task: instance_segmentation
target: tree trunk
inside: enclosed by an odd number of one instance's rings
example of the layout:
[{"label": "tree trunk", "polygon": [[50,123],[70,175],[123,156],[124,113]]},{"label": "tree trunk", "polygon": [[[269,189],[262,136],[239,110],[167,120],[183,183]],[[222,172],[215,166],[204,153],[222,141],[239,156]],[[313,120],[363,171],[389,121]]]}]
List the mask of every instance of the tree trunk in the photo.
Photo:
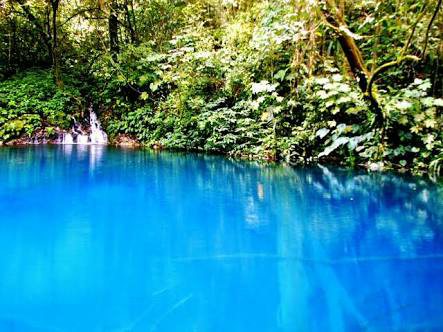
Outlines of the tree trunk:
[{"label": "tree trunk", "polygon": [[332,26],[338,35],[338,40],[343,51],[349,64],[351,71],[357,80],[359,85],[360,89],[365,93],[367,89],[369,72],[364,63],[363,56],[361,51],[357,45],[353,37],[346,31],[350,31],[349,30],[343,16],[339,13],[334,14],[329,10],[324,12],[324,14],[328,23]]},{"label": "tree trunk", "polygon": [[[327,21],[331,27],[333,27],[338,36],[338,40],[349,64],[352,73],[357,81],[358,84],[365,97],[369,102],[371,112],[375,114],[374,126],[383,126],[384,122],[384,117],[383,112],[377,99],[372,92],[372,83],[370,78],[372,78],[364,62],[363,55],[338,8],[336,8],[334,3],[327,2],[327,6],[323,7],[323,12]],[[367,94],[370,87],[371,89],[371,93]]]},{"label": "tree trunk", "polygon": [[128,0],[125,0],[124,8],[125,10],[127,24],[127,28],[129,31],[130,35],[131,43],[136,43],[136,36],[135,31],[133,27],[131,16],[130,14]]},{"label": "tree trunk", "polygon": [[12,66],[13,48],[13,32],[12,32],[14,28],[12,19],[11,18],[10,25],[10,30],[8,36],[8,68],[10,69]]},{"label": "tree trunk", "polygon": [[136,40],[138,43],[138,38],[137,23],[134,8],[134,1],[132,0],[130,0],[130,4],[132,16],[133,22],[133,27],[135,35]]},{"label": "tree trunk", "polygon": [[108,21],[109,25],[109,35],[110,51],[113,55],[114,58],[119,52],[118,28],[117,6],[117,4],[116,0],[112,0],[111,4],[110,13]]},{"label": "tree trunk", "polygon": [[52,48],[53,46],[52,54],[54,77],[57,87],[63,87],[63,81],[61,75],[61,71],[59,58],[58,41],[57,17],[58,13],[59,1],[61,0],[51,0],[52,12],[52,23],[53,33]]}]

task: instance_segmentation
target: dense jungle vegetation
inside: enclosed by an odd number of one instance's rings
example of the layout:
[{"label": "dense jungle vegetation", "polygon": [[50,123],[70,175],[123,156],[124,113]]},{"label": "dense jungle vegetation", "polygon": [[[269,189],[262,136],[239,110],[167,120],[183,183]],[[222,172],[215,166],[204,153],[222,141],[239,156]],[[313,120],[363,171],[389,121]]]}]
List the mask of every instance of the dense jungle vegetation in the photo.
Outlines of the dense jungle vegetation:
[{"label": "dense jungle vegetation", "polygon": [[130,138],[147,146],[221,153],[239,157],[298,162],[332,161],[352,166],[367,165],[441,174],[443,167],[443,68],[443,38],[442,0],[119,0],[0,0],[0,141],[7,145],[39,132],[50,137],[60,130],[69,130],[75,121],[84,121],[90,104],[96,109],[109,136],[115,142]]}]

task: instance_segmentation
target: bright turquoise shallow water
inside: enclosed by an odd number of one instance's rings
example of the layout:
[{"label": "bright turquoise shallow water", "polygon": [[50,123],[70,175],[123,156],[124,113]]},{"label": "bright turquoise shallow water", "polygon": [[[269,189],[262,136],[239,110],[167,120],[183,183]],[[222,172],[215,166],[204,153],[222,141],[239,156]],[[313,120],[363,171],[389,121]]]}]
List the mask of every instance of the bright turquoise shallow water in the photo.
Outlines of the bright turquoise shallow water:
[{"label": "bright turquoise shallow water", "polygon": [[118,150],[98,147],[61,147],[0,148],[0,331],[177,331],[181,332],[344,331],[443,331],[443,190],[423,179],[315,167],[302,169],[226,160],[220,157]]}]

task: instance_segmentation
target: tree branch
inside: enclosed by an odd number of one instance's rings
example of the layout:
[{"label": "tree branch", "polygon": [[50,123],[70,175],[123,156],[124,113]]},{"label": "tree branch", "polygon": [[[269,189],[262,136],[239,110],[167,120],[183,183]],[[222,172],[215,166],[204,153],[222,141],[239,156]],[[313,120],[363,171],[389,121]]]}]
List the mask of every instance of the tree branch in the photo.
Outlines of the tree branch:
[{"label": "tree branch", "polygon": [[100,10],[98,7],[87,7],[89,8],[84,8],[79,10],[73,14],[63,22],[60,26],[61,27],[62,27],[66,24],[71,20],[78,16],[79,15],[89,12]]},{"label": "tree branch", "polygon": [[426,3],[423,8],[422,10],[423,10],[422,12],[417,19],[412,28],[412,30],[409,37],[407,42],[404,47],[401,53],[401,57],[402,56],[405,54],[411,43],[416,30],[416,28],[418,24],[422,19],[426,12],[426,10],[428,3]]},{"label": "tree branch", "polygon": [[391,68],[399,65],[405,61],[412,61],[417,62],[424,59],[427,47],[429,36],[430,31],[432,27],[434,21],[441,7],[443,0],[439,0],[432,17],[428,25],[426,33],[424,49],[420,57],[412,55],[404,55],[409,47],[418,24],[424,16],[427,4],[423,7],[423,12],[418,18],[414,24],[410,35],[408,40],[403,49],[398,59],[394,61],[385,64],[378,67],[370,77],[366,93],[370,99],[375,99],[375,96],[373,94],[373,86],[378,77],[381,73],[385,72]]},{"label": "tree branch", "polygon": [[423,60],[424,58],[426,53],[429,37],[430,31],[432,27],[433,23],[436,18],[439,11],[441,7],[443,0],[439,0],[432,17],[428,25],[425,37],[425,39],[423,51],[421,57]]},{"label": "tree branch", "polygon": [[[356,78],[362,92],[366,92],[369,72],[365,65],[361,51],[358,46],[352,33],[348,28],[344,19],[338,11],[334,4],[329,1],[325,1],[322,10],[327,23],[337,33],[339,42],[349,64],[351,71]],[[331,14],[331,10],[335,11],[335,14]]]},{"label": "tree branch", "polygon": [[420,58],[412,55],[405,55],[407,56],[402,56],[396,60],[382,65],[376,69],[369,79],[368,85],[366,93],[370,99],[375,99],[374,95],[373,94],[373,86],[379,75],[393,67],[400,65],[402,62],[407,61],[416,61],[416,62],[420,61]]}]

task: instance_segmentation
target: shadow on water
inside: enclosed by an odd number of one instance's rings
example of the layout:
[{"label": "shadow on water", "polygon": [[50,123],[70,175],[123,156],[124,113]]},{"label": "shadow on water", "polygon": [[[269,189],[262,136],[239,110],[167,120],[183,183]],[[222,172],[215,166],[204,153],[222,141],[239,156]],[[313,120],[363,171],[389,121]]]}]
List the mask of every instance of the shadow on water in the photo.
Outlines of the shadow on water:
[{"label": "shadow on water", "polygon": [[115,149],[99,146],[53,146],[55,147],[0,148],[0,331],[364,331],[443,330],[443,187],[420,178],[341,170],[321,166],[295,169],[290,167],[229,160],[215,156]]}]

